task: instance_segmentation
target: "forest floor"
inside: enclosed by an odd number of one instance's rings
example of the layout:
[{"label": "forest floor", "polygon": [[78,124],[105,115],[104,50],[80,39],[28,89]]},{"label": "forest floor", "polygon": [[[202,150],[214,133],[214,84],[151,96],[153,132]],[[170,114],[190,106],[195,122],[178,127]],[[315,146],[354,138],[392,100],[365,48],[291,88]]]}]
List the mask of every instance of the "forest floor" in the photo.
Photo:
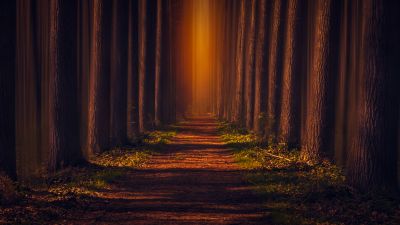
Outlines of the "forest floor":
[{"label": "forest floor", "polygon": [[[124,155],[125,159],[118,159],[119,164],[109,161],[118,156],[120,150],[96,159],[100,163],[84,167],[80,170],[75,168],[52,178],[50,184],[40,192],[38,188],[32,190],[28,190],[24,202],[0,212],[0,220],[5,215],[3,222],[28,223],[85,224],[265,224],[267,214],[262,200],[254,191],[254,185],[246,181],[246,169],[242,169],[235,161],[232,151],[225,145],[218,133],[219,124],[215,119],[207,118],[192,118],[173,127],[178,131],[175,135],[171,135],[166,140],[155,140],[155,142],[165,142],[158,149],[154,150],[148,155],[139,156],[139,160],[135,163],[127,166],[126,161],[130,159]],[[141,165],[141,158],[146,158]],[[66,177],[73,177],[66,181]],[[132,155],[141,153],[136,152]]]},{"label": "forest floor", "polygon": [[396,194],[384,194],[359,193],[346,185],[342,171],[327,160],[317,164],[312,164],[302,160],[300,152],[295,149],[289,149],[283,144],[269,145],[259,141],[257,136],[231,124],[218,121],[208,117],[197,117],[145,135],[138,144],[113,149],[96,156],[84,165],[68,168],[50,177],[44,177],[29,185],[17,185],[17,195],[12,203],[0,205],[0,224],[217,224],[400,224],[400,201]]}]

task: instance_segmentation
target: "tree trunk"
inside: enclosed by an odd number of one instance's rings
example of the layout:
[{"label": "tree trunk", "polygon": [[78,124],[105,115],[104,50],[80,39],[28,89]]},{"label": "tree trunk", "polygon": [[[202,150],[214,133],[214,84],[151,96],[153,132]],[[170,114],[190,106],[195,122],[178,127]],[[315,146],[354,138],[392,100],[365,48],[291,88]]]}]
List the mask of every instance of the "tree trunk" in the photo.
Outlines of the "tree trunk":
[{"label": "tree trunk", "polygon": [[160,126],[161,118],[160,113],[161,115],[160,109],[161,111],[161,89],[160,91],[161,83],[161,55],[162,25],[162,9],[163,5],[162,4],[162,0],[157,0],[157,8],[156,29],[156,44],[155,65],[155,86],[154,113],[155,126]]},{"label": "tree trunk", "polygon": [[248,9],[250,14],[248,17],[248,29],[246,33],[246,38],[245,71],[245,92],[246,124],[246,128],[250,130],[253,126],[254,102],[254,46],[255,30],[256,8],[256,0],[252,0],[247,4],[249,4]]},{"label": "tree trunk", "polygon": [[302,50],[303,43],[302,42],[302,35],[301,33],[304,27],[302,25],[303,18],[301,17],[302,9],[301,4],[305,4],[299,0],[288,1],[287,10],[284,40],[283,65],[282,78],[282,83],[281,104],[279,124],[279,141],[287,144],[290,146],[297,146],[299,142],[300,128],[300,78],[305,75],[302,70],[301,63],[303,51]]},{"label": "tree trunk", "polygon": [[90,154],[89,154],[87,146],[88,140],[88,134],[87,130],[88,126],[89,98],[89,89],[90,67],[91,41],[91,35],[92,13],[91,9],[92,5],[90,1],[84,0],[78,0],[78,23],[77,32],[78,50],[79,54],[77,58],[78,70],[77,74],[78,84],[77,84],[79,100],[78,101],[78,112],[80,112],[79,125],[80,123],[80,146],[82,154],[87,160]]},{"label": "tree trunk", "polygon": [[269,38],[268,28],[266,19],[268,18],[270,6],[266,0],[259,0],[257,7],[258,12],[257,19],[257,33],[256,37],[255,58],[255,81],[254,88],[255,90],[254,105],[253,128],[256,133],[260,134],[262,131],[262,127],[264,127],[265,117],[266,104],[267,82],[267,68],[268,54],[265,53],[267,49],[266,49]]},{"label": "tree trunk", "polygon": [[396,156],[397,136],[396,132],[398,116],[398,94],[396,81],[398,74],[394,58],[390,51],[395,46],[390,41],[388,33],[392,28],[388,22],[391,17],[390,12],[391,8],[390,3],[380,0],[366,0],[361,2],[362,9],[361,20],[361,38],[359,44],[361,43],[359,63],[360,78],[359,87],[357,120],[353,145],[348,157],[347,168],[348,182],[353,186],[363,190],[391,189],[396,186]]},{"label": "tree trunk", "polygon": [[16,176],[15,127],[15,63],[16,41],[16,37],[15,33],[16,29],[16,1],[2,1],[0,4],[0,30],[4,31],[0,37],[0,104],[2,108],[0,115],[0,170],[3,170],[9,176],[15,180]]},{"label": "tree trunk", "polygon": [[77,77],[70,75],[77,72],[77,64],[75,58],[77,55],[76,28],[70,24],[76,24],[77,12],[77,1],[71,1],[55,0],[50,2],[50,31],[49,35],[50,54],[49,52],[50,64],[49,69],[50,73],[48,87],[49,92],[48,103],[48,131],[48,142],[47,168],[49,172],[53,172],[57,169],[75,162],[81,158],[80,148],[79,129],[78,99],[77,92]]},{"label": "tree trunk", "polygon": [[33,19],[39,17],[37,12],[31,0],[17,0],[17,28],[16,32],[17,42],[17,54],[16,83],[15,114],[17,171],[18,178],[23,181],[27,180],[31,175],[35,175],[40,172],[41,154],[40,137],[41,139],[41,110],[40,106],[41,98],[40,71],[39,67],[41,60],[38,54],[37,39],[38,35],[36,30],[32,27],[40,27],[38,21]]},{"label": "tree trunk", "polygon": [[139,115],[138,122],[139,132],[141,133],[145,131],[145,124],[144,126],[145,121],[146,107],[146,86],[146,39],[147,9],[146,0],[139,0],[138,13],[139,16],[138,21],[139,22],[138,27],[138,32],[139,54],[138,58],[139,62],[138,77],[138,105]]},{"label": "tree trunk", "polygon": [[270,32],[269,48],[268,69],[268,99],[267,106],[266,131],[267,139],[272,142],[276,141],[277,130],[279,123],[279,114],[280,104],[279,100],[281,84],[282,50],[283,28],[283,23],[284,13],[285,1],[281,0],[274,0],[272,3],[272,12]]},{"label": "tree trunk", "polygon": [[239,124],[243,126],[243,115],[244,111],[243,102],[244,68],[244,63],[243,58],[244,52],[245,18],[245,1],[241,0],[239,4],[240,4],[239,8],[240,12],[239,15],[237,32],[236,53],[236,58],[235,75],[236,83],[235,92],[234,109],[233,107],[234,113],[234,121]]},{"label": "tree trunk", "polygon": [[139,119],[138,102],[138,52],[138,37],[137,33],[138,29],[138,3],[133,1],[129,1],[129,20],[128,43],[128,59],[127,92],[127,135],[129,142],[133,143],[134,142],[139,130],[138,123]]},{"label": "tree trunk", "polygon": [[126,34],[127,34],[128,6],[128,2],[125,0],[114,0],[112,8],[112,24],[111,47],[111,62],[110,85],[110,126],[110,146],[120,146],[125,143],[127,138],[126,136],[127,132],[126,128],[127,96],[127,43],[128,45]]},{"label": "tree trunk", "polygon": [[109,2],[105,0],[93,0],[93,18],[92,37],[91,58],[89,102],[89,112],[88,135],[88,148],[90,153],[98,153],[108,148],[109,146],[110,107],[110,89],[109,84],[110,80],[109,65],[109,50],[107,47],[109,43],[109,35],[110,31],[109,26],[110,16],[108,10],[110,7]]},{"label": "tree trunk", "polygon": [[335,34],[340,33],[334,29],[337,24],[335,12],[335,2],[322,0],[317,2],[315,14],[315,21],[314,42],[312,51],[311,70],[309,85],[309,89],[306,124],[306,134],[305,143],[303,143],[303,156],[309,160],[314,161],[318,161],[324,153],[328,153],[332,146],[333,135],[331,136],[333,128],[333,119],[334,115],[333,102],[336,72],[335,72],[337,57],[335,53]]}]

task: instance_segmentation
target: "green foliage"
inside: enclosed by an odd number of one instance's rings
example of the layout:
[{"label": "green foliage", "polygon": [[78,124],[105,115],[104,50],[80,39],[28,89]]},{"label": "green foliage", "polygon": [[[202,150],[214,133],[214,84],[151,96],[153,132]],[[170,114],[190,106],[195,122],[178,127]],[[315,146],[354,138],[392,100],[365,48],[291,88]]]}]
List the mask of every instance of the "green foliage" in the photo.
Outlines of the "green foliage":
[{"label": "green foliage", "polygon": [[397,224],[400,219],[400,203],[399,199],[382,195],[372,194],[366,195],[357,192],[346,185],[342,169],[327,160],[323,160],[317,163],[305,160],[298,149],[289,149],[285,143],[271,144],[262,143],[256,136],[247,132],[240,130],[240,132],[233,126],[221,123],[220,131],[225,142],[232,148],[235,159],[238,164],[249,171],[246,177],[255,186],[257,191],[265,200],[268,214],[272,224]]},{"label": "green foliage", "polygon": [[147,150],[139,150],[128,148],[118,148],[105,152],[97,156],[90,160],[93,164],[100,166],[107,167],[130,167],[134,168],[143,166],[144,164],[151,155],[151,151]]},{"label": "green foliage", "polygon": [[155,146],[160,145],[164,145],[169,143],[171,138],[174,138],[172,137],[176,136],[176,131],[164,130],[157,130],[144,135],[143,139],[143,143],[146,145]]},{"label": "green foliage", "polygon": [[228,146],[235,149],[239,149],[253,147],[259,145],[259,140],[257,136],[255,134],[247,132],[246,129],[240,127],[226,122],[221,122],[219,127],[218,130],[221,135],[222,138],[226,144]]}]

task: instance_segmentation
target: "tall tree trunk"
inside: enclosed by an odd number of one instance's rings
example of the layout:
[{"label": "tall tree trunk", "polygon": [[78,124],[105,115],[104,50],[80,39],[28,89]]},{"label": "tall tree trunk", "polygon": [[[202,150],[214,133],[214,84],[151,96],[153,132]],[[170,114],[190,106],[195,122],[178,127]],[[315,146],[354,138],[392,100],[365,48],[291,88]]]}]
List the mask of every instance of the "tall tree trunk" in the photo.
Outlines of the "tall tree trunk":
[{"label": "tall tree trunk", "polygon": [[[335,129],[334,152],[334,158],[337,164],[343,166],[346,159],[348,138],[349,135],[347,127],[349,123],[353,127],[352,121],[348,120],[349,117],[348,112],[351,105],[349,105],[349,99],[355,96],[350,89],[350,77],[355,75],[350,70],[350,34],[352,30],[351,27],[352,20],[350,11],[352,2],[344,2],[341,9],[341,13],[339,58],[338,74],[335,103]],[[354,32],[358,32],[358,29],[354,28]],[[355,42],[354,45],[358,45]]]},{"label": "tall tree trunk", "polygon": [[50,2],[50,34],[50,38],[49,42],[50,48],[50,67],[49,69],[50,73],[48,86],[49,94],[48,106],[49,117],[48,138],[49,142],[48,146],[47,167],[50,172],[54,172],[58,168],[74,163],[81,157],[79,145],[80,144],[79,133],[79,123],[77,87],[77,77],[70,75],[76,73],[77,63],[75,59],[77,55],[76,28],[75,28],[77,16],[77,1],[71,1],[55,0]]},{"label": "tall tree trunk", "polygon": [[110,85],[110,126],[110,144],[113,146],[119,146],[125,143],[127,138],[126,122],[127,102],[127,43],[128,45],[126,34],[127,34],[128,8],[128,1],[124,0],[114,0],[112,8],[112,24],[111,47],[111,62]]},{"label": "tall tree trunk", "polygon": [[109,26],[110,16],[108,10],[110,7],[108,0],[93,0],[93,19],[92,36],[90,82],[89,114],[88,133],[88,148],[90,153],[97,153],[102,151],[109,147],[109,143],[110,105],[109,69],[109,61],[109,50],[107,47],[109,43],[109,35],[110,31]]},{"label": "tall tree trunk", "polygon": [[90,67],[91,41],[91,34],[92,14],[91,10],[92,6],[91,2],[86,0],[78,0],[78,24],[77,28],[78,50],[79,54],[76,60],[78,68],[77,76],[78,82],[77,86],[78,90],[78,110],[80,113],[79,123],[80,125],[80,145],[81,151],[84,157],[88,159],[90,154],[89,154],[87,146],[88,141],[87,134],[88,123],[89,97],[89,89]]},{"label": "tall tree trunk", "polygon": [[146,104],[146,64],[146,34],[147,14],[147,10],[146,0],[139,0],[138,13],[139,18],[138,19],[138,32],[139,54],[138,59],[139,63],[138,76],[138,105],[139,115],[138,122],[139,132],[145,132],[145,124]]},{"label": "tall tree trunk", "polygon": [[398,116],[398,91],[394,91],[399,87],[394,82],[397,78],[398,74],[398,70],[394,65],[395,60],[390,51],[394,43],[390,43],[389,33],[392,28],[389,23],[391,7],[390,3],[380,0],[367,0],[361,2],[362,9],[361,20],[361,31],[359,67],[360,75],[357,121],[353,145],[348,157],[347,168],[348,182],[353,186],[365,190],[375,190],[379,189],[392,188],[396,186],[396,154],[397,136],[396,131]]},{"label": "tall tree trunk", "polygon": [[257,33],[256,37],[255,58],[255,76],[254,93],[255,91],[254,104],[253,129],[257,133],[262,132],[262,128],[264,125],[265,120],[266,100],[265,102],[267,91],[267,81],[266,77],[268,69],[267,66],[268,56],[269,55],[265,53],[267,49],[267,45],[269,36],[267,19],[269,14],[270,4],[265,0],[259,0],[257,7],[258,12],[257,19]]},{"label": "tall tree trunk", "polygon": [[128,59],[127,92],[127,135],[129,142],[134,142],[139,130],[138,123],[139,119],[138,102],[138,66],[138,37],[137,33],[138,29],[138,3],[135,1],[129,1],[129,20],[128,43]]},{"label": "tall tree trunk", "polygon": [[336,52],[337,46],[335,46],[336,36],[339,32],[335,30],[338,27],[335,3],[330,0],[322,0],[317,2],[315,14],[315,29],[313,35],[314,42],[312,51],[311,70],[310,78],[306,125],[306,138],[303,144],[303,156],[312,161],[318,161],[323,154],[328,152],[332,145],[333,116],[333,101],[335,82],[335,72],[337,57]]},{"label": "tall tree trunk", "polygon": [[0,4],[0,30],[4,31],[0,37],[0,104],[2,108],[0,115],[0,170],[4,170],[6,174],[14,179],[16,178],[15,126],[15,67],[16,37],[15,33],[16,29],[16,1],[2,1]]},{"label": "tall tree trunk", "polygon": [[292,0],[288,2],[285,28],[283,60],[281,103],[279,126],[279,141],[287,144],[290,146],[295,146],[299,144],[300,126],[300,77],[304,76],[305,73],[301,70],[301,63],[303,51],[302,46],[305,46],[302,42],[302,30],[304,30],[302,24],[304,20],[301,16],[303,2],[299,0]]},{"label": "tall tree trunk", "polygon": [[161,118],[161,111],[160,113],[161,107],[161,74],[161,54],[162,26],[163,26],[162,21],[162,0],[157,0],[157,8],[156,29],[156,38],[155,71],[155,92],[154,97],[155,95],[154,104],[154,116],[155,124],[156,126],[160,126]]},{"label": "tall tree trunk", "polygon": [[250,0],[248,8],[250,14],[248,17],[248,29],[246,33],[246,38],[245,71],[245,92],[246,124],[246,129],[252,129],[253,125],[254,101],[254,46],[255,30],[256,8],[256,0]]},{"label": "tall tree trunk", "polygon": [[234,121],[239,124],[243,125],[243,109],[244,111],[243,102],[243,95],[244,65],[243,58],[244,52],[245,18],[245,1],[241,0],[240,3],[239,10],[240,11],[239,15],[237,32],[236,53],[235,55],[236,59],[235,77],[236,81],[234,106],[233,111],[234,109]]},{"label": "tall tree trunk", "polygon": [[268,53],[269,53],[268,70],[268,92],[266,132],[267,138],[269,141],[273,142],[276,140],[277,130],[279,123],[279,114],[280,104],[279,100],[281,84],[282,50],[283,28],[283,20],[284,16],[285,0],[274,0],[272,3],[272,12],[270,32],[269,48]]},{"label": "tall tree trunk", "polygon": [[19,179],[24,181],[31,176],[40,172],[41,153],[40,138],[41,125],[40,116],[40,105],[41,97],[40,88],[39,65],[40,59],[37,53],[37,44],[36,40],[37,34],[33,28],[35,26],[39,27],[38,21],[33,19],[38,16],[35,8],[31,0],[17,0],[17,28],[16,32],[17,42],[17,60],[16,77],[15,104],[16,146],[17,168],[17,174]]}]

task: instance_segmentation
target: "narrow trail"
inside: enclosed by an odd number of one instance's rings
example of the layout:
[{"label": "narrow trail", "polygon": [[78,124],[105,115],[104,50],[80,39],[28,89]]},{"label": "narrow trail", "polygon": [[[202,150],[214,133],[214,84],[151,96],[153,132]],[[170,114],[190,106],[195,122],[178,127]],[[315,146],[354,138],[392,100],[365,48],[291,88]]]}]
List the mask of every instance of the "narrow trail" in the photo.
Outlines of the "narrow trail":
[{"label": "narrow trail", "polygon": [[200,117],[190,119],[179,124],[179,132],[160,154],[153,156],[146,167],[129,172],[125,178],[116,182],[113,189],[104,194],[104,198],[99,199],[95,204],[91,204],[86,212],[77,219],[79,223],[106,224],[249,224],[265,224],[265,214],[260,197],[255,195],[251,185],[246,182],[244,178],[245,171],[236,165],[231,152],[223,143],[217,133],[217,123],[213,118]]}]

